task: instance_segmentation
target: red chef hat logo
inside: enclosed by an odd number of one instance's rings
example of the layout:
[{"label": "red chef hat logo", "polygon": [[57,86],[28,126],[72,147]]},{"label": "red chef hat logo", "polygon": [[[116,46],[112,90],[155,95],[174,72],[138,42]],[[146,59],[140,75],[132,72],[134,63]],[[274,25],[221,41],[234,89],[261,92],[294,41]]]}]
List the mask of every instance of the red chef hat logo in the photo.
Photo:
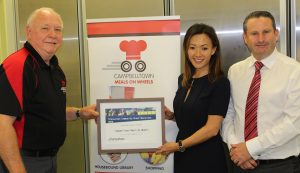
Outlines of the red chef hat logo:
[{"label": "red chef hat logo", "polygon": [[136,41],[134,40],[129,41],[129,42],[124,40],[124,41],[121,42],[119,46],[121,51],[126,52],[126,59],[129,60],[136,60],[141,59],[141,52],[145,50],[147,47],[147,45],[145,41],[143,40]]}]

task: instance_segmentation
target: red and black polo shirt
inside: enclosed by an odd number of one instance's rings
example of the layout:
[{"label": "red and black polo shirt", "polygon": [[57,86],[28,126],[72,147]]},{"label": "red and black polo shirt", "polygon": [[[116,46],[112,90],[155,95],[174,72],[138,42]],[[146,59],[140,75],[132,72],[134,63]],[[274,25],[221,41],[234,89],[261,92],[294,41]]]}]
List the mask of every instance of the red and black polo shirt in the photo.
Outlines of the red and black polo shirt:
[{"label": "red and black polo shirt", "polygon": [[57,149],[63,144],[66,134],[66,78],[58,63],[57,57],[53,56],[48,66],[34,48],[26,41],[23,48],[6,58],[0,67],[0,93],[1,97],[0,102],[0,114],[3,114],[16,117],[16,120],[14,124],[18,139],[19,147],[23,149],[32,150]]}]

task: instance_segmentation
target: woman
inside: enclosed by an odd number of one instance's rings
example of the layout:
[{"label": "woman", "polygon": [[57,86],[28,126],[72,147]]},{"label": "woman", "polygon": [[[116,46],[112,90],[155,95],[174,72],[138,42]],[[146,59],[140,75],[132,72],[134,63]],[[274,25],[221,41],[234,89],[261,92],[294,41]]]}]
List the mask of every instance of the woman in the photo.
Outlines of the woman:
[{"label": "woman", "polygon": [[194,24],[188,29],[184,39],[183,45],[185,54],[185,70],[183,74],[179,76],[178,82],[179,86],[173,103],[174,113],[169,112],[166,107],[166,117],[170,118],[175,117],[176,122],[179,129],[177,137],[177,142],[168,142],[159,148],[157,153],[167,154],[175,152],[174,159],[174,173],[180,173],[193,172],[210,173],[227,173],[225,155],[221,138],[219,131],[223,120],[226,114],[230,96],[230,85],[228,79],[224,76],[221,69],[220,50],[219,41],[214,29],[210,26],[203,24]]}]

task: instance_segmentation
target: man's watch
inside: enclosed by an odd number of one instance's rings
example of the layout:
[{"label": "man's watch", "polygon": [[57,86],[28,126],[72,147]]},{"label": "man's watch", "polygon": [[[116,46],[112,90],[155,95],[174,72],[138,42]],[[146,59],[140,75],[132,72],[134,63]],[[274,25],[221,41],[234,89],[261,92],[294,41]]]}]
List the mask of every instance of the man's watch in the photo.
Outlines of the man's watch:
[{"label": "man's watch", "polygon": [[180,152],[184,152],[185,150],[185,149],[182,143],[182,140],[180,140],[176,143],[178,143],[178,151]]},{"label": "man's watch", "polygon": [[75,113],[75,114],[78,120],[79,117],[80,119],[80,109],[77,109]]}]

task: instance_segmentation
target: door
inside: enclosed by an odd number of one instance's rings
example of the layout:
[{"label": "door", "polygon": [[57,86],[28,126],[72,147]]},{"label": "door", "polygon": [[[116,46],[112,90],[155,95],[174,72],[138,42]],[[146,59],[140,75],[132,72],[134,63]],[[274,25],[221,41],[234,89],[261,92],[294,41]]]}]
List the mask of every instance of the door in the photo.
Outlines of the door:
[{"label": "door", "polygon": [[[285,15],[285,12],[280,12],[283,8],[281,9],[280,0],[263,0],[265,1],[257,0],[248,1],[232,0],[221,1],[219,0],[189,0],[189,3],[185,0],[174,0],[174,9],[172,10],[175,15],[181,15],[181,27],[182,37],[184,37],[185,33],[189,26],[195,23],[204,23],[210,25],[214,27],[218,35],[220,41],[222,56],[222,61],[225,73],[227,73],[228,69],[232,64],[245,58],[250,55],[247,48],[244,44],[242,33],[242,24],[244,19],[250,12],[258,10],[266,10],[270,12],[274,15],[278,28],[280,28],[280,22],[281,18],[280,15]],[[285,37],[285,31],[281,28],[280,34]],[[280,51],[280,46],[278,43],[278,48]],[[283,25],[286,23],[282,23]],[[182,63],[184,62],[182,59]]]},{"label": "door", "polygon": [[[297,62],[298,60],[300,63],[300,0],[295,0],[295,8],[293,8],[297,10],[295,11],[296,17],[296,26],[290,26],[295,28],[296,36],[296,40],[295,44],[296,42],[295,49]],[[292,51],[293,53],[293,50]]]}]

